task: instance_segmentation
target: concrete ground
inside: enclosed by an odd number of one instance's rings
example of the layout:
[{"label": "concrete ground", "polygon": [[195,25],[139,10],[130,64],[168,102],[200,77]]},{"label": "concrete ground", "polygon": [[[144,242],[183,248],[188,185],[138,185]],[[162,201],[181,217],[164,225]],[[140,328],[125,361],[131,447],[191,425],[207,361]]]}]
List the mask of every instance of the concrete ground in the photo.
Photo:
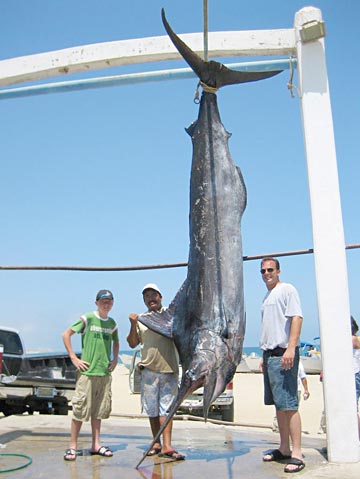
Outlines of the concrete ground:
[{"label": "concrete ground", "polygon": [[[127,478],[176,479],[180,478],[209,479],[215,478],[228,479],[241,477],[255,479],[289,477],[283,471],[284,465],[279,463],[262,463],[262,453],[268,449],[277,447],[278,435],[267,429],[227,426],[183,420],[174,422],[173,444],[178,450],[186,455],[186,461],[176,462],[156,457],[145,459],[139,469],[135,468],[150,440],[148,420],[112,417],[102,423],[102,443],[114,449],[114,456],[110,458],[91,456],[89,452],[91,433],[89,424],[84,424],[80,437],[79,448],[83,454],[73,462],[64,462],[63,455],[68,446],[71,416],[22,415],[24,416],[0,417],[0,471],[3,477],[25,478],[98,479]],[[297,475],[303,478],[320,479],[358,478],[360,474],[360,463],[352,464],[329,464],[326,459],[326,445],[324,437],[304,437],[303,442],[306,468]],[[33,463],[14,472],[10,470],[24,464],[31,459]],[[29,459],[19,455],[25,454]]]}]

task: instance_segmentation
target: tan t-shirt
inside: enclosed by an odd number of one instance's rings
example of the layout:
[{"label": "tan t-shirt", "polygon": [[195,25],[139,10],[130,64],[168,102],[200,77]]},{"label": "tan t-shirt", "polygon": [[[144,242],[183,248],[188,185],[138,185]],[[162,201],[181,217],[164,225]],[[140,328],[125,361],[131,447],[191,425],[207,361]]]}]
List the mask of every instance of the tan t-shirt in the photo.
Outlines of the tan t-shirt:
[{"label": "tan t-shirt", "polygon": [[138,333],[141,345],[141,360],[140,364],[152,371],[162,373],[178,373],[179,369],[179,358],[174,341],[159,334],[154,332],[138,321],[137,325]]}]

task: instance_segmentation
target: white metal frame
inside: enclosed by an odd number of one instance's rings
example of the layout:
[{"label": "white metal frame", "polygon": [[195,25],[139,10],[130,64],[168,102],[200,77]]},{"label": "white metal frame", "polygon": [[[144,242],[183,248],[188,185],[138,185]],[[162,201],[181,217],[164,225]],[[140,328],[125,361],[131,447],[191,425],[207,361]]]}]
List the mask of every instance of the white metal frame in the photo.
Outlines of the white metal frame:
[{"label": "white metal frame", "polygon": [[[313,24],[320,25],[322,21],[321,11],[313,7],[306,7],[296,13],[294,28],[283,30],[220,32],[208,33],[208,57],[294,55],[297,61],[299,92],[301,104],[311,207],[315,265],[324,376],[324,395],[326,412],[328,457],[331,462],[359,462],[359,447],[350,326],[350,313],[345,248],[331,107],[326,65],[324,41],[322,36],[304,39],[302,32]],[[180,59],[168,36],[155,37],[89,45],[57,51],[0,61],[0,86],[4,86],[79,72],[122,65]],[[181,35],[182,39],[195,51],[201,54],[203,46],[203,36],[199,33]],[[339,372],[339,351],[341,351],[341,372]]]}]

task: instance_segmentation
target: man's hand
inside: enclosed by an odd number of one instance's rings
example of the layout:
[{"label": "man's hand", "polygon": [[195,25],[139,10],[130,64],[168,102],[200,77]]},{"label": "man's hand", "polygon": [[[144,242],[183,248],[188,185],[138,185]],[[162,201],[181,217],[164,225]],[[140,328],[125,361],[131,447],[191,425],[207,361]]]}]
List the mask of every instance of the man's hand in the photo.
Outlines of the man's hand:
[{"label": "man's hand", "polygon": [[110,372],[114,371],[115,367],[116,369],[117,364],[118,364],[116,359],[114,359],[110,361],[108,369]]},{"label": "man's hand", "polygon": [[284,354],[281,359],[282,368],[286,370],[288,370],[292,368],[294,364],[295,352],[295,350],[288,348],[287,348]]},{"label": "man's hand", "polygon": [[140,340],[137,329],[138,327],[137,322],[138,318],[138,314],[134,313],[129,314],[129,319],[131,324],[130,331],[127,337],[127,341],[130,347],[134,348],[139,345],[140,341]]},{"label": "man's hand", "polygon": [[138,314],[134,313],[130,313],[129,318],[130,322],[132,323],[136,323],[138,318]]},{"label": "man's hand", "polygon": [[73,364],[77,370],[86,371],[89,367],[90,363],[82,360],[75,356],[76,357],[72,357],[71,360]]}]

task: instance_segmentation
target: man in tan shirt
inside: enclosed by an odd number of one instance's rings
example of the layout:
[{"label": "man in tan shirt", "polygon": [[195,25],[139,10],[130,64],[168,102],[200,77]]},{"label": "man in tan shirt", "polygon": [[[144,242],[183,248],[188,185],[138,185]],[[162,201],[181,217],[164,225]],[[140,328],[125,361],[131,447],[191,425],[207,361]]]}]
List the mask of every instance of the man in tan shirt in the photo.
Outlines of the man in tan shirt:
[{"label": "man in tan shirt", "polygon": [[[165,420],[170,406],[177,394],[179,369],[179,359],[174,341],[151,330],[138,321],[138,315],[132,312],[129,316],[131,327],[127,339],[129,345],[132,349],[141,344],[141,360],[139,364],[141,371],[141,398],[142,410],[149,418],[152,433],[154,439]],[[171,420],[162,433],[162,443],[155,443],[152,449],[148,452],[149,457],[157,454],[161,457],[167,457],[177,460],[184,460],[185,456],[177,452],[172,446],[171,442],[173,421]],[[144,302],[148,309],[148,313],[154,312],[169,313],[169,308],[162,307],[162,296],[157,284],[146,284],[142,292]]]}]

